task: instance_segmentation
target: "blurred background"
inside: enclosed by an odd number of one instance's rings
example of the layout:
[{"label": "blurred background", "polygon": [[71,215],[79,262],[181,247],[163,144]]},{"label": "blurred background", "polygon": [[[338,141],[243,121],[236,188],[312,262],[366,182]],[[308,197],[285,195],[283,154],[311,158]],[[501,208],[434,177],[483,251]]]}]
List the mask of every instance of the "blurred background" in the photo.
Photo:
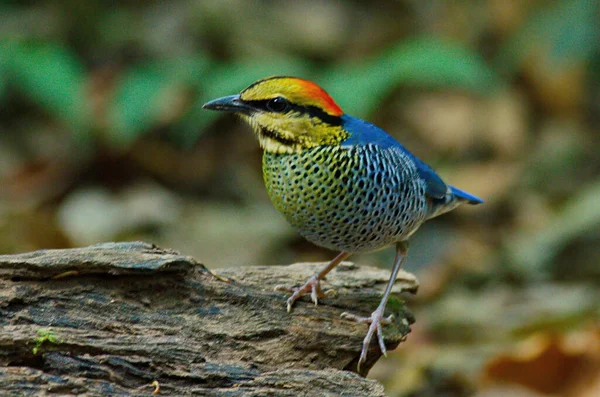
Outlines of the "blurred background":
[{"label": "blurred background", "polygon": [[[293,75],[314,80],[326,89],[347,113],[376,122],[432,166],[448,182],[485,199],[485,205],[464,207],[428,223],[414,236],[406,269],[419,275],[422,287],[416,297],[406,297],[418,320],[407,342],[376,365],[369,377],[382,381],[389,396],[600,396],[600,364],[600,73],[599,6],[595,0],[331,1],[103,1],[50,0],[44,1],[2,1],[0,12],[0,253],[8,254],[44,248],[73,247],[114,240],[145,240],[189,254],[211,268],[330,260],[333,254],[307,243],[294,232],[270,204],[262,182],[260,151],[248,127],[232,116],[200,109],[206,100],[235,93],[257,79],[273,75]],[[394,249],[351,258],[359,263],[390,268]]]}]

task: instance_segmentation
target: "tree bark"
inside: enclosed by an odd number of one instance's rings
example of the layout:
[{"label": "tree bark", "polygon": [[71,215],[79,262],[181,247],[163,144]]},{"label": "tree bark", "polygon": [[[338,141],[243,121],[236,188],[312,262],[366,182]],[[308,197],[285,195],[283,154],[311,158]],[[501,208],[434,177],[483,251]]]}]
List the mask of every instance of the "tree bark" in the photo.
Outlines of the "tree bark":
[{"label": "tree bark", "polygon": [[[0,396],[72,395],[151,396],[154,391],[160,396],[318,396],[383,396],[383,386],[363,377],[382,354],[374,340],[361,374],[356,374],[356,364],[367,327],[339,318],[343,311],[368,315],[374,310],[389,275],[387,271],[345,262],[331,273],[324,285],[338,290],[337,297],[324,299],[316,307],[305,297],[295,304],[292,313],[285,311],[286,294],[272,290],[275,284],[299,285],[324,264],[296,264],[288,266],[219,269],[216,276],[192,258],[144,243],[107,243],[79,249],[47,250],[24,254],[0,256]],[[400,300],[392,296],[387,309],[396,316],[394,322],[385,328],[386,347],[391,350],[406,338],[413,319]],[[395,286],[395,291],[416,291],[417,281],[410,273],[401,273]]]}]

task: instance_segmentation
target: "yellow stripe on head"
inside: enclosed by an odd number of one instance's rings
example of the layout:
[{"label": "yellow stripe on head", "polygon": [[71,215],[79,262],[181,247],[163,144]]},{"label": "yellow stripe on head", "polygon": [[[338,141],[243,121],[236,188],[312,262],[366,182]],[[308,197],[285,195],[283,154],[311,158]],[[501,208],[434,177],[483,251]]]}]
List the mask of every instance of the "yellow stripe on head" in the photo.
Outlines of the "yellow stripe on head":
[{"label": "yellow stripe on head", "polygon": [[344,113],[327,92],[316,84],[310,81],[293,77],[276,76],[260,80],[251,85],[240,93],[240,98],[244,101],[259,101],[272,99],[276,97],[283,97],[293,104],[301,106],[315,107],[332,116],[340,116]]}]

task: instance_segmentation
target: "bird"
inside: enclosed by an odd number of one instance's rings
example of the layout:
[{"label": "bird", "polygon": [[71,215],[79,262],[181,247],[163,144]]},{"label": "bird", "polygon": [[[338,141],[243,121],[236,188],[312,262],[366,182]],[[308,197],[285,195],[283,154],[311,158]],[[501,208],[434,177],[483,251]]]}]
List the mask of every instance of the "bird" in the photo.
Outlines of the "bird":
[{"label": "bird", "polygon": [[235,113],[250,125],[262,149],[262,169],[264,182],[271,201],[296,231],[310,242],[339,253],[321,270],[312,276],[300,287],[277,286],[276,289],[292,292],[286,303],[288,313],[300,297],[308,293],[315,305],[327,295],[321,288],[320,281],[334,268],[352,254],[378,250],[395,244],[396,252],[391,274],[378,307],[367,318],[344,312],[342,318],[370,325],[363,341],[357,368],[365,362],[372,338],[376,334],[381,354],[386,355],[382,326],[391,322],[394,316],[385,317],[385,307],[399,271],[405,261],[408,250],[408,239],[426,221],[454,209],[462,204],[481,204],[483,200],[471,194],[445,183],[431,167],[407,150],[403,145],[382,129],[366,121],[346,114],[325,90],[310,80],[288,76],[272,76],[254,82],[238,94],[214,99],[202,105],[205,109]]}]

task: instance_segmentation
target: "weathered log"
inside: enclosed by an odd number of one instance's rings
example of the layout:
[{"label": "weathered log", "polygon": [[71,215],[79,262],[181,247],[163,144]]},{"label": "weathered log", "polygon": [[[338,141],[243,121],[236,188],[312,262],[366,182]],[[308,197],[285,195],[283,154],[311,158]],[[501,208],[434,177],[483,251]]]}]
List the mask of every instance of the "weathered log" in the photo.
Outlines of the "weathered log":
[{"label": "weathered log", "polygon": [[[144,243],[107,243],[79,249],[37,251],[32,253],[0,256],[0,396],[77,395],[127,396],[150,395],[159,386],[158,395],[173,396],[199,395],[214,396],[298,396],[302,395],[359,396],[382,396],[384,391],[380,384],[362,377],[381,356],[375,340],[360,375],[354,372],[367,326],[340,319],[340,313],[346,311],[367,315],[375,308],[388,276],[388,271],[345,263],[332,272],[324,286],[337,289],[337,297],[324,299],[317,308],[304,297],[288,315],[285,309],[285,294],[272,291],[275,284],[299,284],[323,264],[298,264],[287,266],[220,269],[217,277],[192,258]],[[401,301],[393,297],[388,305],[389,311],[395,314],[395,321],[385,328],[386,346],[391,350],[404,340],[414,320]],[[408,273],[401,273],[395,287],[397,291],[416,291],[417,280]]]}]

